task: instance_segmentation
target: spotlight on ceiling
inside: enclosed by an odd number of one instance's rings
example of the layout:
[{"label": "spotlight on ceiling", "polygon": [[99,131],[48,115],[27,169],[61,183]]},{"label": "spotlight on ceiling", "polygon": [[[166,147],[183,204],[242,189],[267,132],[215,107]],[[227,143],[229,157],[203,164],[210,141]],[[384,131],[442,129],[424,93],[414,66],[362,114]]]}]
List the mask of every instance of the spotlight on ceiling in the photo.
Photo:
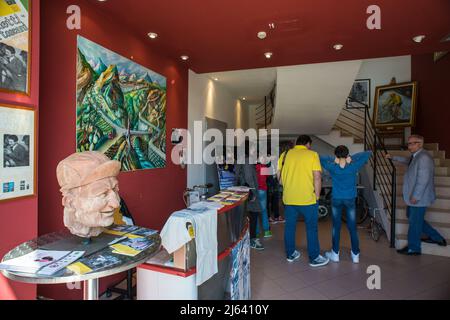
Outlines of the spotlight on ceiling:
[{"label": "spotlight on ceiling", "polygon": [[215,81],[219,81],[219,78],[215,77],[212,79]]},{"label": "spotlight on ceiling", "polygon": [[158,34],[153,32],[149,32],[151,33],[148,33],[149,38],[154,39],[156,39],[158,36]]},{"label": "spotlight on ceiling", "polygon": [[182,55],[181,58],[182,60],[187,61],[189,58],[190,57],[186,55]]},{"label": "spotlight on ceiling", "polygon": [[336,44],[332,47],[336,50],[341,50],[344,46],[341,44]]},{"label": "spotlight on ceiling", "polygon": [[264,53],[264,56],[268,59],[270,59],[273,55],[273,53],[271,52],[268,52]]},{"label": "spotlight on ceiling", "polygon": [[267,33],[263,31],[259,31],[261,32],[258,32],[257,37],[262,40],[266,38],[267,37]]},{"label": "spotlight on ceiling", "polygon": [[423,35],[418,35],[414,37],[413,36],[413,41],[417,43],[421,43],[425,38],[427,36]]},{"label": "spotlight on ceiling", "polygon": [[246,97],[243,97],[242,100],[245,101],[246,101]]},{"label": "spotlight on ceiling", "polygon": [[268,25],[270,29],[275,29],[275,23],[269,23],[269,25]]}]

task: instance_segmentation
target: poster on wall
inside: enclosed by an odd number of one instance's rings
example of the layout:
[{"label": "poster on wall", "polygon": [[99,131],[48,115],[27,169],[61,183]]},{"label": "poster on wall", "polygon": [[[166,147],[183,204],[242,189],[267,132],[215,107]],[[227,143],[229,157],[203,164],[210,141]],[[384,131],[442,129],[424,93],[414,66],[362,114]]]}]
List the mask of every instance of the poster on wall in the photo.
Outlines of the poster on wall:
[{"label": "poster on wall", "polygon": [[2,145],[0,149],[0,201],[34,195],[35,183],[35,111],[31,109],[19,107],[0,105],[0,137]]},{"label": "poster on wall", "polygon": [[371,79],[358,79],[354,82],[348,101],[348,105],[347,103],[348,108],[361,108],[364,104],[370,107],[371,101],[370,102],[371,94]]},{"label": "poster on wall", "polygon": [[0,91],[20,93],[29,95],[30,63],[30,38],[31,32],[30,28],[31,24],[30,4],[31,0],[0,0]]},{"label": "poster on wall", "polygon": [[122,162],[122,171],[131,171],[166,167],[166,78],[79,35],[78,40],[77,75],[77,152],[92,151],[98,151],[103,153],[111,159]]}]

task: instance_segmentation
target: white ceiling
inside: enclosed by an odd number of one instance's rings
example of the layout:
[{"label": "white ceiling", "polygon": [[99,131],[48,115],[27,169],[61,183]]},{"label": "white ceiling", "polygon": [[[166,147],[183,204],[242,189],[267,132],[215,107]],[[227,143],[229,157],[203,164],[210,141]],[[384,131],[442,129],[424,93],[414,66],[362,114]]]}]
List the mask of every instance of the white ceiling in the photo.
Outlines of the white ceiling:
[{"label": "white ceiling", "polygon": [[246,104],[259,104],[264,102],[264,97],[268,95],[275,85],[277,74],[277,68],[262,68],[260,69],[254,69],[234,71],[224,72],[208,73],[202,74],[213,79],[218,78],[218,84],[219,84],[227,88],[230,93],[237,99],[246,98]]}]

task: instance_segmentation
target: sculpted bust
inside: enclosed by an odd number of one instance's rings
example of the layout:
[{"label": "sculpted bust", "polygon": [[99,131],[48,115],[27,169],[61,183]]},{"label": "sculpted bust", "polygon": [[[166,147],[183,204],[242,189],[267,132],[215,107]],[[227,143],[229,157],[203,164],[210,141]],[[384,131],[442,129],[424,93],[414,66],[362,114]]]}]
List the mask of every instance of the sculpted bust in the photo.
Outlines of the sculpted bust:
[{"label": "sculpted bust", "polygon": [[121,162],[111,160],[103,154],[98,152],[85,152],[74,154],[63,160],[59,164],[57,168],[57,177],[61,190],[63,196],[62,203],[64,207],[64,224],[69,229],[72,234],[85,238],[96,237],[102,233],[104,227],[112,225],[114,221],[114,212],[120,205],[120,198],[118,194],[118,181],[116,177],[119,173],[121,168]]}]

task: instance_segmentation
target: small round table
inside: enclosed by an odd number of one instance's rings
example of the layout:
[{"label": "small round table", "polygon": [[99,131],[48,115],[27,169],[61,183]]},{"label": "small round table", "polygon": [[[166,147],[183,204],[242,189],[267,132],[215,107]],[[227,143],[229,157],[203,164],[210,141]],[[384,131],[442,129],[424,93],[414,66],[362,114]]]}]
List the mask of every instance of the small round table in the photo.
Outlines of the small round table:
[{"label": "small round table", "polygon": [[64,231],[45,235],[22,244],[12,250],[3,257],[2,262],[22,256],[38,249],[45,250],[68,251],[86,251],[83,257],[100,254],[112,255],[120,260],[120,262],[108,268],[107,267],[100,270],[81,275],[75,273],[66,268],[49,277],[3,270],[1,271],[3,275],[11,280],[31,284],[63,284],[80,282],[84,282],[84,300],[98,300],[99,296],[99,279],[127,271],[132,269],[144,263],[160,250],[161,242],[160,235],[156,233],[146,238],[153,240],[153,244],[151,246],[134,257],[116,254],[112,253],[113,249],[108,244],[112,241],[121,237],[104,233],[97,237],[92,239],[92,243],[88,244],[84,244],[81,238],[74,236],[69,233]]}]

